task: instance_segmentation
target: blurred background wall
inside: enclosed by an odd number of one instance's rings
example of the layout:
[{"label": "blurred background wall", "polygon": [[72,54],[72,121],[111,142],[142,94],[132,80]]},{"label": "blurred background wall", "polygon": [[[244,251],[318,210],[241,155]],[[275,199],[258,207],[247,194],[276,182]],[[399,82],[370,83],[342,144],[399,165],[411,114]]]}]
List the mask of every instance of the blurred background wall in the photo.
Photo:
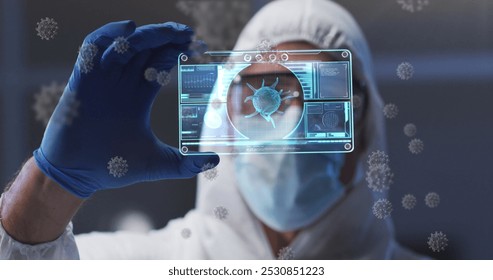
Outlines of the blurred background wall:
[{"label": "blurred background wall", "polygon": [[[387,120],[389,152],[395,182],[390,192],[390,199],[394,205],[393,217],[399,241],[415,250],[439,259],[493,259],[493,221],[488,215],[493,212],[493,175],[491,171],[493,128],[492,121],[493,87],[493,2],[489,0],[430,0],[419,10],[410,11],[401,3],[406,2],[417,5],[418,0],[373,0],[367,1],[339,0],[356,18],[366,35],[374,55],[375,69],[384,102],[398,105],[399,113],[396,119]],[[224,12],[224,17],[214,17],[204,26],[205,18],[193,18],[187,3],[176,6],[178,1],[149,0],[145,1],[115,0],[96,1],[54,0],[35,1],[21,0],[0,0],[0,183],[5,186],[21,165],[40,144],[45,124],[37,120],[34,109],[35,95],[54,82],[63,85],[69,76],[83,38],[94,29],[110,21],[133,19],[139,25],[167,21],[182,22],[209,32],[208,38],[203,38],[215,47],[231,48],[244,22],[268,0],[241,0],[239,4]],[[137,228],[162,227],[171,219],[182,216],[195,205],[196,179],[141,184],[115,191],[103,191],[87,201],[74,220],[75,233],[112,230],[130,225]],[[155,103],[152,115],[152,125],[156,134],[167,143],[176,144],[177,124],[177,103],[176,72],[174,82],[164,88]],[[42,40],[35,34],[36,23],[46,16],[55,19],[60,27],[53,40]],[[418,155],[411,154],[408,149],[409,138],[403,134],[403,125],[414,122],[418,129],[417,137],[424,141],[424,151]],[[430,233],[438,230],[447,234],[449,245],[445,252],[434,254],[425,243]],[[396,74],[396,67],[403,61],[411,62],[415,72],[411,80],[400,80]],[[402,195],[413,193],[418,199],[417,207],[409,212],[400,206]],[[424,197],[430,191],[437,192],[441,198],[440,206],[432,209],[425,206]],[[235,21],[228,26],[227,38],[222,37],[225,33],[215,25],[224,25],[229,21]]]}]

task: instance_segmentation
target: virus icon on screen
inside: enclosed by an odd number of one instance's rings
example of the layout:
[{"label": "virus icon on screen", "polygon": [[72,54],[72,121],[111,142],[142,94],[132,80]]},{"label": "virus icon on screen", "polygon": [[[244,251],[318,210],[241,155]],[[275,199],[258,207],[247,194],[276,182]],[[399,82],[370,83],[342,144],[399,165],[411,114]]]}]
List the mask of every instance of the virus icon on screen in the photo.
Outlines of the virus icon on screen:
[{"label": "virus icon on screen", "polygon": [[395,104],[391,103],[389,103],[385,105],[383,111],[385,117],[389,119],[393,119],[397,116],[399,112],[398,108]]},{"label": "virus icon on screen", "polygon": [[379,219],[384,219],[390,216],[390,215],[393,210],[391,202],[387,199],[381,198],[375,202],[372,208],[372,211],[375,216]]},{"label": "virus icon on screen", "polygon": [[158,72],[157,69],[150,67],[145,70],[144,75],[145,79],[150,82],[158,80],[157,79]]},{"label": "virus icon on screen", "polygon": [[429,0],[397,0],[397,2],[400,6],[401,5],[402,10],[404,10],[412,13],[423,10],[424,7],[428,5],[429,5]]},{"label": "virus icon on screen", "polygon": [[404,209],[409,210],[413,209],[416,206],[417,200],[415,196],[411,194],[408,194],[404,195],[401,202]]},{"label": "virus icon on screen", "polygon": [[417,138],[413,138],[409,143],[408,147],[409,151],[413,154],[420,154],[424,149],[424,142],[421,140]]},{"label": "virus icon on screen", "polygon": [[280,249],[278,253],[278,260],[293,260],[295,256],[293,249],[289,247],[284,247]]},{"label": "virus icon on screen", "polygon": [[109,170],[109,174],[117,178],[123,177],[128,171],[128,167],[129,167],[126,160],[125,161],[122,157],[116,156],[112,158],[111,158],[107,165],[107,169]]},{"label": "virus icon on screen", "polygon": [[396,70],[396,73],[398,77],[402,80],[407,80],[411,79],[414,73],[414,67],[408,62],[401,62],[403,63],[399,64]]},{"label": "virus icon on screen", "polygon": [[224,207],[222,206],[218,206],[213,209],[213,212],[216,218],[220,220],[225,220],[229,214],[229,211]]},{"label": "virus icon on screen", "polygon": [[214,164],[210,163],[206,163],[201,169],[201,173],[207,180],[211,181],[217,178],[218,174],[218,172],[217,168]]},{"label": "virus icon on screen", "polygon": [[440,202],[440,197],[437,193],[433,192],[429,192],[425,197],[425,203],[428,207],[433,208],[439,207],[438,206]]},{"label": "virus icon on screen", "polygon": [[161,71],[157,74],[156,79],[156,80],[161,86],[165,86],[168,85],[171,80],[171,76],[170,76],[169,72],[165,71]]},{"label": "virus icon on screen", "polygon": [[428,238],[428,242],[427,243],[430,249],[434,252],[440,252],[445,250],[445,249],[448,245],[448,240],[446,236],[443,232],[439,231],[435,231],[435,232],[431,234]]},{"label": "virus icon on screen", "polygon": [[368,160],[367,162],[370,167],[378,165],[388,165],[390,161],[389,158],[389,156],[383,151],[378,150],[374,152],[373,152],[368,156]]},{"label": "virus icon on screen", "polygon": [[393,179],[394,175],[390,168],[387,164],[377,164],[375,165],[371,165],[368,170],[366,174],[366,180],[368,184],[368,187],[374,191],[379,192],[383,192],[389,189],[393,183]]},{"label": "virus icon on screen", "polygon": [[122,54],[123,54],[129,50],[130,45],[128,41],[125,37],[121,36],[120,36],[116,38],[113,44],[114,44],[114,49],[117,53]]},{"label": "virus icon on screen", "polygon": [[81,72],[86,74],[92,71],[94,67],[94,59],[96,56],[98,52],[98,47],[94,44],[90,43],[88,44],[83,44],[83,45],[79,50],[79,55],[77,64]]},{"label": "virus icon on screen", "polygon": [[270,86],[264,86],[265,82],[263,79],[261,87],[258,90],[248,83],[247,82],[247,86],[254,92],[254,94],[245,98],[244,103],[251,100],[255,109],[255,112],[251,114],[245,116],[245,118],[250,118],[256,115],[260,114],[267,122],[271,122],[271,123],[275,129],[276,125],[271,115],[276,112],[282,114],[283,112],[278,110],[282,101],[295,97],[293,96],[286,96],[282,97],[283,94],[287,94],[290,92],[283,93],[283,90],[277,91],[275,88],[279,82],[279,78],[276,78],[276,81]]},{"label": "virus icon on screen", "polygon": [[405,125],[403,129],[405,135],[409,137],[411,137],[415,136],[417,132],[417,128],[415,124],[411,123],[409,123]]},{"label": "virus icon on screen", "polygon": [[191,234],[191,230],[187,228],[184,228],[183,230],[182,228],[181,235],[184,239],[186,239],[190,238]]},{"label": "virus icon on screen", "polygon": [[58,30],[58,25],[56,21],[52,18],[50,18],[46,17],[37,22],[37,28],[36,26],[37,36],[38,36],[43,40],[49,40],[53,39],[56,35]]}]

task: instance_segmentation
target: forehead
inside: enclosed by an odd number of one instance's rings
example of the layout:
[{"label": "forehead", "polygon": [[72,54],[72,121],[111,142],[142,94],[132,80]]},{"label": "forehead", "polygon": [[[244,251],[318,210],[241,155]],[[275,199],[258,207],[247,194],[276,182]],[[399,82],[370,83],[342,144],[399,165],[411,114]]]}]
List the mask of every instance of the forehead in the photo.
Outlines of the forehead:
[{"label": "forehead", "polygon": [[[249,75],[276,74],[284,74],[290,73],[288,69],[279,64],[271,63],[254,63],[243,72],[242,75]],[[274,47],[273,50],[283,51],[284,50],[303,50],[318,49],[317,47],[310,43],[302,41],[295,42],[289,42],[281,43]],[[319,60],[321,55],[307,54],[305,55],[301,55],[291,56],[290,59],[292,61],[302,61]],[[332,60],[329,55],[324,53],[322,58],[326,61]]]}]

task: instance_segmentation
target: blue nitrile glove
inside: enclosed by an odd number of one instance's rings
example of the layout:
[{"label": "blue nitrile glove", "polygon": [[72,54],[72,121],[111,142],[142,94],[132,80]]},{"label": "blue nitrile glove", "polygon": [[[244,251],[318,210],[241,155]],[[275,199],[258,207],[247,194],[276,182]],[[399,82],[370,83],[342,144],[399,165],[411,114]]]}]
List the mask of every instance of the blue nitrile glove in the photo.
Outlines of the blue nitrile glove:
[{"label": "blue nitrile glove", "polygon": [[[161,142],[153,133],[150,126],[150,113],[153,102],[160,88],[158,82],[147,80],[144,74],[148,68],[155,68],[158,72],[170,70],[176,63],[179,52],[187,52],[193,32],[188,26],[171,22],[143,26],[136,29],[132,20],[107,24],[86,37],[68,84],[47,126],[40,148],[34,151],[34,156],[38,166],[44,173],[74,195],[85,199],[98,190],[117,188],[144,181],[151,181],[170,178],[184,178],[191,177],[202,171],[203,166],[216,166],[220,160],[217,155],[182,156],[177,149]],[[112,43],[117,39],[124,39],[122,44]]]}]

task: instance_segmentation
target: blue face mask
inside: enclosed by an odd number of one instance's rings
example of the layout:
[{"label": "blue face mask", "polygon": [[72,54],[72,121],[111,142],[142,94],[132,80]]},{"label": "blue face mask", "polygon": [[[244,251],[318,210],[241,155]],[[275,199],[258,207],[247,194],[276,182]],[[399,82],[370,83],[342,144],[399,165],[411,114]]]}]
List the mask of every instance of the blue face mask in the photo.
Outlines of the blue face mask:
[{"label": "blue face mask", "polygon": [[339,179],[340,172],[344,161],[344,154],[302,154],[298,155],[292,154],[248,154],[236,156],[235,165],[239,188],[244,199],[252,212],[265,224],[276,231],[285,232],[300,229],[313,223],[331,208],[344,195],[344,188]]}]

